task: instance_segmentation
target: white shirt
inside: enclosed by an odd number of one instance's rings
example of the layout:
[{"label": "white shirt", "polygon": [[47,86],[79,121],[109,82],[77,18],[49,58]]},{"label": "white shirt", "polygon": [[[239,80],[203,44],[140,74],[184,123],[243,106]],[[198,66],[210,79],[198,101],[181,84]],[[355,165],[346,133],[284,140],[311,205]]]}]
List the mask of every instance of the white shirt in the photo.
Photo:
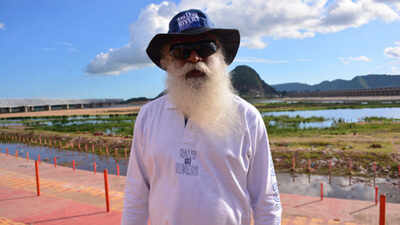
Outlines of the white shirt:
[{"label": "white shirt", "polygon": [[209,135],[189,120],[185,127],[184,116],[170,102],[166,95],[143,106],[140,111],[135,124],[134,137],[128,169],[122,220],[122,225],[146,225],[149,218],[152,225],[250,225],[251,216],[254,215],[255,225],[279,225],[281,220],[281,207],[278,188],[266,130],[262,117],[256,108],[239,97],[235,96],[235,102],[238,106],[243,125],[243,131],[241,135],[220,138]]}]

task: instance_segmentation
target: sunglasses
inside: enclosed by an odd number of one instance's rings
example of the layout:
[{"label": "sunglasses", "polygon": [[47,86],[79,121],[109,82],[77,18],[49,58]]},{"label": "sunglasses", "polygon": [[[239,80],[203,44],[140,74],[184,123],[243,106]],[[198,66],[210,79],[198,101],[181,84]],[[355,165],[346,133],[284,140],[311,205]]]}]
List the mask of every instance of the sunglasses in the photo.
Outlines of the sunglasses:
[{"label": "sunglasses", "polygon": [[209,40],[205,40],[203,41],[195,42],[181,43],[175,44],[170,47],[170,55],[171,55],[177,59],[184,60],[188,59],[190,56],[192,51],[195,51],[200,57],[204,59],[213,54],[217,51],[218,47],[215,41]]}]

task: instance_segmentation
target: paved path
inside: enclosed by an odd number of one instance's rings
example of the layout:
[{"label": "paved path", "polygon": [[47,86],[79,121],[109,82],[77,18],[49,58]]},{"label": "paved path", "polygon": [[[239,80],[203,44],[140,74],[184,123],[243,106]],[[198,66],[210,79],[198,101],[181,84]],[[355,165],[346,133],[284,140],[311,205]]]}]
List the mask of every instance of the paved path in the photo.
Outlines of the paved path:
[{"label": "paved path", "polygon": [[[36,197],[36,191],[34,161],[7,155],[1,152],[0,157],[0,224],[66,224],[103,224],[108,225],[119,224],[123,205],[123,196],[125,177],[121,176],[109,175],[111,209],[111,213],[106,213],[105,209],[104,188],[104,177],[102,172],[95,173],[78,169],[74,172],[71,168],[58,166],[55,168],[53,164],[40,163],[40,169],[41,197]],[[347,225],[378,224],[378,207],[372,202],[326,198],[322,201],[318,198],[314,197],[286,194],[280,194],[284,211],[282,225],[292,225],[343,224]],[[400,204],[387,204],[387,224],[400,225]]]}]

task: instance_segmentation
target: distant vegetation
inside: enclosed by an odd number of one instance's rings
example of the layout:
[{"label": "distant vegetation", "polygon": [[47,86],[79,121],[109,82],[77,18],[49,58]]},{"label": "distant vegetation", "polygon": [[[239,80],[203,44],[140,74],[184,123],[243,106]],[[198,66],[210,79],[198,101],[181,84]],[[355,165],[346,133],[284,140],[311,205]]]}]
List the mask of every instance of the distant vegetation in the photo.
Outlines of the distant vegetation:
[{"label": "distant vegetation", "polygon": [[137,114],[121,115],[116,114],[114,115],[104,116],[76,118],[60,118],[27,120],[23,120],[23,124],[33,130],[41,130],[61,132],[68,133],[83,133],[100,134],[109,135],[107,134],[126,136],[131,136],[133,133],[133,129]]},{"label": "distant vegetation", "polygon": [[271,86],[280,92],[286,91],[287,92],[292,92],[315,91],[321,91],[344,90],[367,89],[393,87],[400,87],[400,75],[387,75],[384,74],[380,75],[373,75],[357,76],[350,80],[346,80],[338,79],[331,81],[324,81],[318,84],[312,85],[301,83],[286,83],[273,85]]},{"label": "distant vegetation", "polygon": [[387,108],[400,107],[400,102],[391,102],[393,103],[374,101],[366,101],[364,102],[353,102],[333,103],[311,102],[293,102],[289,103],[287,102],[265,103],[258,103],[254,104],[260,112],[288,111],[309,110],[313,110],[336,109],[350,109],[373,108]]}]

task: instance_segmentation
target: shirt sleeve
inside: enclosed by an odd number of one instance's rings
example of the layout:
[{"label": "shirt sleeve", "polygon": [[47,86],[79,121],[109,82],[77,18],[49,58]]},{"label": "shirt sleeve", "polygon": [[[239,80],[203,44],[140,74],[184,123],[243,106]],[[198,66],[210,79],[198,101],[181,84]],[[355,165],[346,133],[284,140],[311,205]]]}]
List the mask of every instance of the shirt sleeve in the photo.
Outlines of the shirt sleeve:
[{"label": "shirt sleeve", "polygon": [[250,133],[252,133],[252,149],[253,155],[250,166],[248,177],[248,189],[250,196],[254,219],[254,225],[281,225],[281,216],[282,212],[279,193],[278,186],[270,149],[267,133],[264,122],[260,114],[258,113],[256,118],[256,122],[254,126],[250,128]]},{"label": "shirt sleeve", "polygon": [[138,116],[135,123],[133,143],[132,144],[125,187],[124,205],[123,209],[122,220],[121,225],[146,225],[148,218],[148,206],[149,184],[145,172],[142,159],[143,149],[144,148],[143,143],[144,143],[143,136],[143,116],[142,118],[143,111],[141,111]]}]

